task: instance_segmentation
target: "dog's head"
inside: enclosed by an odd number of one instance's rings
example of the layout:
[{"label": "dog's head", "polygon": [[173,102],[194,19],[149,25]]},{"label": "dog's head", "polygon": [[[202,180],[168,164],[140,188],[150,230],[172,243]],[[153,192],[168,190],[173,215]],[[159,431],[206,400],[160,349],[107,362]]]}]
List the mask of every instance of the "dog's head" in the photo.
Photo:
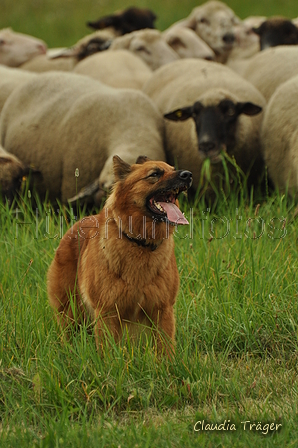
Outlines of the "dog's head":
[{"label": "dog's head", "polygon": [[180,210],[177,199],[180,192],[185,191],[191,186],[192,180],[192,173],[185,170],[176,170],[171,166],[164,162],[158,161],[153,161],[144,156],[140,156],[134,165],[130,165],[117,156],[114,156],[113,161],[115,180],[115,184],[111,195],[107,202],[107,207],[112,207],[117,209],[118,215],[121,218],[128,215],[132,217],[133,224],[139,220],[144,221],[143,217],[145,217],[147,222],[163,223],[168,222],[173,225],[188,224],[188,222]]}]

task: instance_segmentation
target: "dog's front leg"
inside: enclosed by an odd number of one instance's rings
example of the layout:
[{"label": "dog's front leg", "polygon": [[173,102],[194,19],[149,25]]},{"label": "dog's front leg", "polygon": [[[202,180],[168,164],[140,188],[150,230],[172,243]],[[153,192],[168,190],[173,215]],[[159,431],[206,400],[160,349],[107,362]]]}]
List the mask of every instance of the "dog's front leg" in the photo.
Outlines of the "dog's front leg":
[{"label": "dog's front leg", "polygon": [[121,327],[121,322],[119,316],[117,312],[109,313],[104,313],[100,310],[96,310],[95,313],[96,318],[95,325],[95,337],[97,349],[103,352],[103,346],[112,343],[111,338],[113,338],[116,343],[120,340],[122,334]]},{"label": "dog's front leg", "polygon": [[156,326],[157,334],[157,348],[159,353],[166,353],[169,358],[172,358],[175,352],[175,319],[172,305],[162,309],[159,309],[154,317],[154,322]]}]

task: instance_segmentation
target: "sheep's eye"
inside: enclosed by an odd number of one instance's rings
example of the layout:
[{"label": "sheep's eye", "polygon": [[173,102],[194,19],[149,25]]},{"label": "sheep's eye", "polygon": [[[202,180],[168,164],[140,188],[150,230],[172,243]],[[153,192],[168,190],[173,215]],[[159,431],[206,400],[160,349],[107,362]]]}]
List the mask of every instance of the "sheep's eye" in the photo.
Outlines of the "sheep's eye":
[{"label": "sheep's eye", "polygon": [[235,108],[227,104],[223,104],[221,107],[221,110],[222,114],[223,114],[228,117],[233,117],[235,114]]},{"label": "sheep's eye", "polygon": [[148,53],[146,54],[151,54],[149,50],[145,47],[143,46],[139,46],[141,47],[136,48],[136,51],[141,52]]},{"label": "sheep's eye", "polygon": [[198,21],[203,24],[207,24],[210,22],[204,17],[203,17]]},{"label": "sheep's eye", "polygon": [[5,44],[5,40],[1,38],[0,39],[0,45],[1,45]]},{"label": "sheep's eye", "polygon": [[235,113],[235,110],[232,108],[228,108],[225,112],[224,110],[225,115],[232,117]]}]

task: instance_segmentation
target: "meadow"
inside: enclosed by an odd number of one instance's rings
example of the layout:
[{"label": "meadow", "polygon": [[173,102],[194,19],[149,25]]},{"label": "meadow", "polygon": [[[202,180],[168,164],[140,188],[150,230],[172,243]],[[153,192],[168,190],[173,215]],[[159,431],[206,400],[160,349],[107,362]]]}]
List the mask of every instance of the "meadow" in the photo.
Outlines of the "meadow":
[{"label": "meadow", "polygon": [[[75,218],[67,207],[52,208],[47,202],[34,204],[32,193],[26,190],[11,208],[3,202],[0,206],[0,448],[27,447],[158,447],[298,447],[298,296],[297,204],[285,195],[273,192],[236,195],[219,193],[217,207],[210,207],[200,200],[190,204],[183,198],[181,205],[191,224],[175,232],[175,249],[180,278],[180,289],[176,305],[176,354],[173,360],[161,359],[150,342],[132,345],[126,340],[117,345],[111,341],[104,348],[104,357],[98,355],[93,336],[85,325],[67,341],[59,330],[48,302],[46,288],[46,272],[62,236]],[[13,8],[8,0],[1,0],[0,28],[10,26],[17,31],[24,32],[43,38],[50,46],[71,45],[86,33],[85,21],[130,5],[128,1],[31,0],[16,2]],[[251,14],[298,16],[298,9],[294,1],[239,2],[230,0],[228,4],[243,18]],[[149,7],[158,13],[157,26],[162,29],[188,14],[197,3],[165,0],[161,2],[135,1],[136,6]]]}]

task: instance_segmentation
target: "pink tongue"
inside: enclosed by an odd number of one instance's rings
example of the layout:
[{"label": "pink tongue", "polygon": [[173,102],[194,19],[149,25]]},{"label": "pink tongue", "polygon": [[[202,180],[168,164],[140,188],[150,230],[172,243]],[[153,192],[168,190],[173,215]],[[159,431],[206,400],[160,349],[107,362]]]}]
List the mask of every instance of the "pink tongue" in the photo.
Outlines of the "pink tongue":
[{"label": "pink tongue", "polygon": [[159,203],[166,212],[167,213],[167,217],[170,222],[178,225],[185,224],[189,224],[189,223],[180,210],[176,205],[170,202],[159,202]]}]

